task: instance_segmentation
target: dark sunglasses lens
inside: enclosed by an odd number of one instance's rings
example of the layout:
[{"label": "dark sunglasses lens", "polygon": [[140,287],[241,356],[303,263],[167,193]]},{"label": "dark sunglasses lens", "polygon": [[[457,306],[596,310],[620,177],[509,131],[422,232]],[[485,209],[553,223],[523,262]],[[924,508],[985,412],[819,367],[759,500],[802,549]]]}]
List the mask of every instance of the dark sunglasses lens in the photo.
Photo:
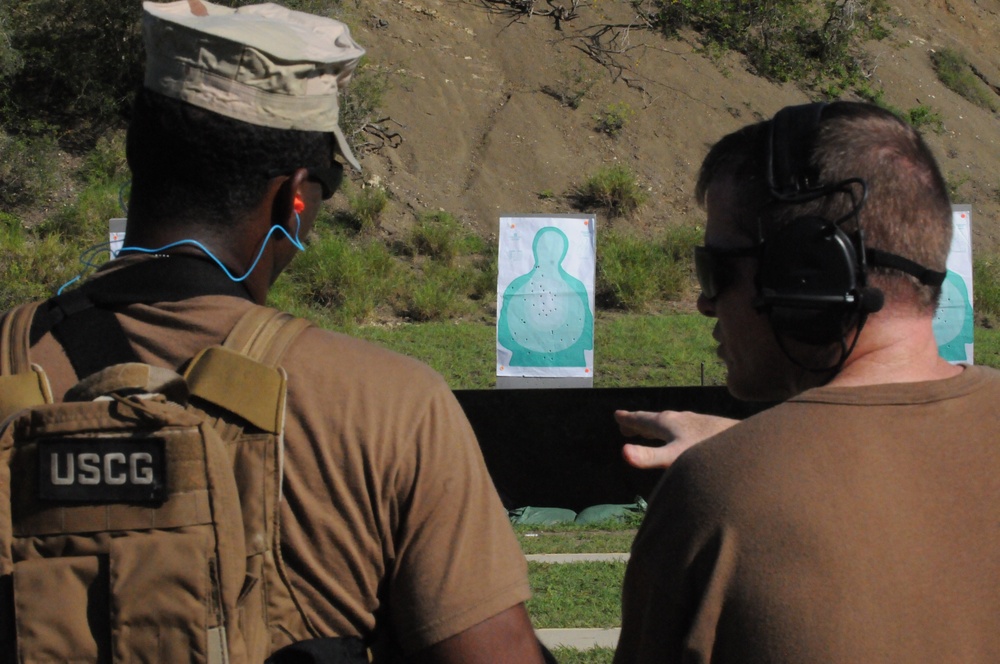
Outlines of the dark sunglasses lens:
[{"label": "dark sunglasses lens", "polygon": [[710,300],[714,299],[724,287],[725,276],[720,274],[721,266],[714,255],[706,247],[696,247],[694,254],[695,271],[703,296]]},{"label": "dark sunglasses lens", "polygon": [[322,188],[322,198],[326,200],[332,197],[339,188],[342,182],[344,173],[343,166],[336,163],[329,168],[323,167],[309,168],[309,175],[320,183]]}]

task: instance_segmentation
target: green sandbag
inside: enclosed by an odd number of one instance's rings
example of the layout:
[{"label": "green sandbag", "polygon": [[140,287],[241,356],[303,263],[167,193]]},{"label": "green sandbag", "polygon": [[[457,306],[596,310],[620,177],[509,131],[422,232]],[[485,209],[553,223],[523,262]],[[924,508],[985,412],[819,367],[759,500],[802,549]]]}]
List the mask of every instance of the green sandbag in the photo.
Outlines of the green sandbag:
[{"label": "green sandbag", "polygon": [[573,523],[578,514],[572,510],[560,508],[538,507],[527,506],[513,509],[507,512],[512,524],[539,525],[547,525]]},{"label": "green sandbag", "polygon": [[637,497],[637,502],[632,504],[604,504],[591,506],[584,509],[576,516],[574,523],[588,525],[612,521],[624,521],[636,515],[640,516],[646,512],[647,503],[641,497]]}]

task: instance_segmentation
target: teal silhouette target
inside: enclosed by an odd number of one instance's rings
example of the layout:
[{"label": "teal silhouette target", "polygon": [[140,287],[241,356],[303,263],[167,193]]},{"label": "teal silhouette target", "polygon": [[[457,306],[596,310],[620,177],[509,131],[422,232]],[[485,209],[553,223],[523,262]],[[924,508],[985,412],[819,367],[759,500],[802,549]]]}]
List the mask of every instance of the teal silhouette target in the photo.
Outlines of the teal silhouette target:
[{"label": "teal silhouette target", "polygon": [[514,279],[504,291],[497,329],[498,342],[512,354],[508,364],[512,367],[587,367],[585,352],[593,350],[593,318],[587,290],[583,282],[566,272],[562,266],[570,244],[564,232],[558,228],[549,226],[539,230],[535,236],[532,247],[534,258],[533,267],[529,272]]},{"label": "teal silhouette target", "polygon": [[933,330],[941,358],[953,362],[968,361],[967,346],[973,344],[974,322],[972,300],[964,279],[954,271],[948,269],[946,278],[942,286],[940,303],[933,322]]}]

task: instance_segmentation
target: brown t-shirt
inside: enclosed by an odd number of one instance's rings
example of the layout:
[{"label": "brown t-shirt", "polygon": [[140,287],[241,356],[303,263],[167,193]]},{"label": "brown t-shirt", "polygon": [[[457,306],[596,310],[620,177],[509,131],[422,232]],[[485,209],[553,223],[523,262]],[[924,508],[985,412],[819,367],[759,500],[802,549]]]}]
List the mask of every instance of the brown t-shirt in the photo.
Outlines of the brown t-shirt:
[{"label": "brown t-shirt", "polygon": [[954,378],[934,382],[814,389],[748,420],[683,454],[661,483],[633,546],[623,594],[623,628],[615,662],[844,662],[1000,662],[1000,372],[968,366]]},{"label": "brown t-shirt", "polygon": [[[311,327],[296,340],[283,359],[289,387],[285,432],[283,501],[280,514],[282,551],[292,585],[309,617],[324,636],[389,636],[390,648],[410,653],[443,640],[528,599],[526,563],[486,469],[478,444],[461,408],[440,376],[419,362],[354,338]],[[178,302],[129,305],[118,318],[141,361],[178,370],[201,348],[221,342],[251,303],[233,296],[201,296]],[[31,349],[30,359],[45,368],[57,400],[74,381],[72,370],[59,344],[48,334]]]}]

